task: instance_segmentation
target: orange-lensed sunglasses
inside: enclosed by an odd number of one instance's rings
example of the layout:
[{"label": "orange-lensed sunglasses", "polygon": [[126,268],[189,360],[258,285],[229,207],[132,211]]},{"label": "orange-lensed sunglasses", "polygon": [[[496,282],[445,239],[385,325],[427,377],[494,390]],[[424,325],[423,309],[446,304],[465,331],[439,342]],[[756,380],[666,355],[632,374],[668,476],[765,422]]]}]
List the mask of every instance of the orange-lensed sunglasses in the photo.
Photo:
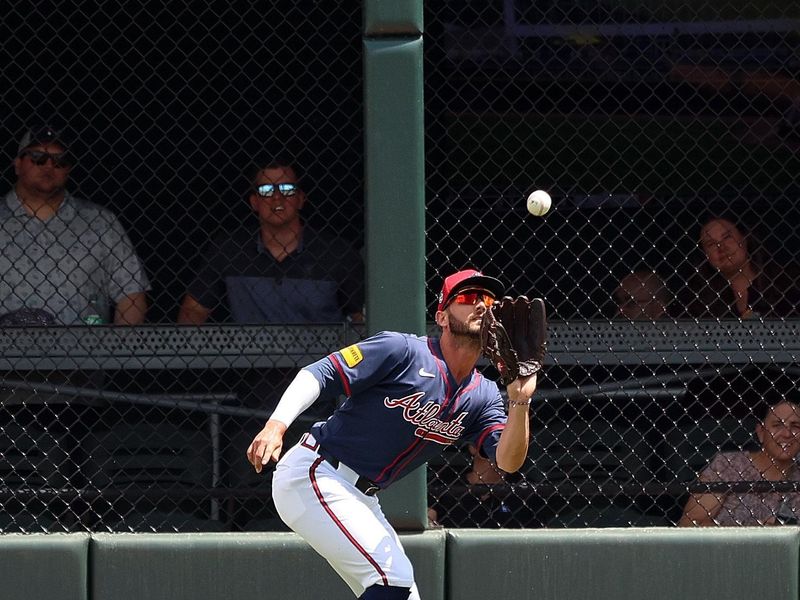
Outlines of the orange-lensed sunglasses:
[{"label": "orange-lensed sunglasses", "polygon": [[482,301],[488,309],[495,301],[495,298],[485,291],[466,291],[453,296],[450,303],[465,305],[474,305],[481,301]]}]

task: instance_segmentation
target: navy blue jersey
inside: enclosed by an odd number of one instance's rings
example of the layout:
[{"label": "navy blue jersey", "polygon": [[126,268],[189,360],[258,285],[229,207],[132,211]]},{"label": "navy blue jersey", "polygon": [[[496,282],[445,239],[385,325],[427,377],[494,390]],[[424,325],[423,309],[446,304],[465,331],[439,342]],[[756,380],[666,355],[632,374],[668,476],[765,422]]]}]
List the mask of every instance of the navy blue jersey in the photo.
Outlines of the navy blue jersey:
[{"label": "navy blue jersey", "polygon": [[361,475],[370,479],[383,488],[412,471],[439,453],[442,448],[459,440],[470,441],[493,461],[501,431],[505,427],[506,415],[497,385],[475,370],[462,381],[456,381],[444,361],[438,339],[393,332],[384,332],[338,351],[306,367],[321,384],[321,399],[335,399],[343,394],[347,398],[328,420],[313,427],[313,435],[325,450]]}]

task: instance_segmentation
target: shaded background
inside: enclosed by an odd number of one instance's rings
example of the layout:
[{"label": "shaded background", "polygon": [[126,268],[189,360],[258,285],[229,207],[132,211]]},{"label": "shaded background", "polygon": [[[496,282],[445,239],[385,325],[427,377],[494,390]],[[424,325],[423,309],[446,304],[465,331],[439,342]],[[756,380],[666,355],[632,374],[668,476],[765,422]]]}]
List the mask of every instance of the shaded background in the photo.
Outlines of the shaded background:
[{"label": "shaded background", "polygon": [[[312,2],[209,2],[199,4],[148,2],[134,6],[17,2],[3,19],[3,114],[0,133],[10,163],[23,132],[31,121],[69,128],[81,161],[71,176],[73,192],[113,209],[123,220],[153,280],[153,304],[150,321],[173,321],[199,250],[219,231],[250,219],[250,209],[244,201],[248,171],[267,156],[291,156],[298,162],[309,199],[307,219],[317,227],[344,233],[360,247],[363,225],[360,30],[360,7]],[[8,169],[10,187],[14,170]]]},{"label": "shaded background", "polygon": [[[798,7],[794,2],[657,2],[425,1],[425,57],[427,297],[431,315],[442,276],[470,264],[507,281],[512,292],[544,296],[554,323],[615,325],[611,294],[621,276],[639,268],[655,269],[677,293],[702,258],[696,242],[699,225],[709,214],[730,214],[755,232],[780,264],[798,261],[800,109]],[[219,233],[241,225],[257,227],[243,198],[246,171],[267,156],[295,156],[309,197],[304,218],[363,247],[363,162],[361,11],[356,2],[233,2],[94,4],[61,2],[11,2],[0,26],[2,61],[0,143],[9,166],[25,127],[44,121],[73,135],[80,162],[73,172],[72,191],[119,213],[153,281],[150,323],[171,323],[202,248]],[[643,346],[641,364],[631,365],[602,350],[587,364],[556,364],[546,372],[532,420],[535,444],[523,471],[490,490],[465,486],[470,455],[456,448],[430,467],[431,501],[446,526],[510,527],[675,524],[697,469],[718,449],[751,444],[755,410],[764,402],[794,396],[797,376],[793,360],[747,364],[674,362]],[[0,442],[21,456],[19,464],[0,463],[4,513],[28,512],[0,523],[0,529],[49,530],[45,513],[63,528],[143,530],[221,528],[281,528],[269,503],[268,483],[242,474],[242,454],[258,420],[227,416],[222,423],[222,479],[208,485],[208,413],[121,402],[87,406],[62,397],[52,414],[9,410],[0,424]],[[122,394],[230,393],[236,406],[267,410],[301,363],[295,354],[277,357],[293,364],[272,368],[241,364],[245,354],[213,369],[113,370],[84,374],[93,388]],[[141,451],[149,460],[129,467],[147,473],[148,505],[112,496],[137,477],[109,469],[111,448],[129,448],[133,458]],[[221,339],[235,349],[270,331],[207,327],[209,346]],[[555,208],[543,219],[527,215],[523,199],[537,187],[551,192]],[[49,444],[54,448],[35,469],[37,480],[17,477],[26,456]],[[77,374],[42,369],[17,375],[32,381],[73,382]],[[287,329],[283,339],[312,338],[315,356],[337,349],[326,337]],[[625,396],[588,391],[591,387],[632,381],[636,390]],[[194,515],[204,522],[152,520],[155,510]],[[721,324],[667,323],[689,331]],[[631,322],[619,337],[641,330]],[[10,187],[13,169],[3,171]]]}]

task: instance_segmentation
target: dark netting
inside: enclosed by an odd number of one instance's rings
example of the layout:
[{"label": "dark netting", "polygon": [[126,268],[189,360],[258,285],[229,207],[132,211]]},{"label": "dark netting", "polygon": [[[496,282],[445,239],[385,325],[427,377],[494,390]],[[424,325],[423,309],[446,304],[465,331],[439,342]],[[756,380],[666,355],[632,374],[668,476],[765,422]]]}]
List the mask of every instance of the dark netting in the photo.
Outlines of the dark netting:
[{"label": "dark netting", "polygon": [[[767,406],[796,399],[796,323],[799,301],[797,173],[798,41],[796,7],[750,2],[717,5],[613,2],[530,2],[507,0],[427,6],[426,64],[429,292],[432,301],[440,275],[469,264],[506,279],[514,293],[543,296],[551,316],[550,360],[532,408],[532,444],[525,467],[514,475],[499,475],[471,456],[472,448],[456,449],[430,468],[430,500],[442,525],[473,527],[558,527],[773,523],[790,521],[797,505],[795,456],[799,449],[793,404],[780,406],[761,424]],[[553,208],[544,218],[528,215],[524,199],[539,188],[553,197]]]},{"label": "dark netting", "polygon": [[[672,3],[483,1],[425,3],[426,229],[427,290],[431,317],[442,276],[470,264],[504,280],[514,293],[543,296],[551,316],[549,356],[531,412],[532,445],[522,471],[504,475],[468,446],[450,448],[428,469],[430,517],[446,527],[559,527],[791,523],[799,506],[795,457],[800,446],[796,391],[800,297],[798,185],[798,8],[790,3],[727,2],[725,6]],[[0,127],[7,167],[4,194],[29,170],[63,171],[62,160],[75,159],[67,190],[96,204],[75,212],[89,235],[63,236],[56,220],[42,226],[13,198],[0,202],[0,377],[0,531],[221,531],[282,529],[270,500],[269,473],[257,477],[244,459],[245,450],[298,368],[363,337],[363,190],[362,10],[348,2],[281,1],[265,3],[181,2],[87,6],[81,3],[12,3],[2,20],[5,110]],[[306,199],[302,210],[310,259],[290,302],[278,303],[279,317],[260,316],[244,297],[267,296],[294,274],[269,275],[269,287],[247,288],[258,255],[259,208],[292,191],[267,189],[250,174],[274,161],[291,164]],[[554,206],[544,218],[527,214],[524,200],[535,188],[549,191]],[[287,445],[334,407],[316,405],[290,429]],[[316,305],[323,293],[308,282],[331,277],[337,282]],[[149,308],[122,303],[145,290]],[[24,132],[34,126],[38,144],[21,143]],[[223,280],[239,292],[210,293]],[[58,136],[42,139],[38,126],[49,125]]]},{"label": "dark netting", "polygon": [[[0,133],[7,167],[3,195],[31,172],[47,171],[63,177],[61,159],[41,155],[67,149],[75,161],[66,190],[96,205],[74,205],[73,225],[46,225],[12,209],[27,199],[30,180],[4,214],[0,246],[0,331],[3,409],[0,423],[0,531],[156,531],[233,530],[276,527],[268,477],[256,477],[245,461],[245,450],[298,368],[359,337],[350,319],[363,308],[363,245],[361,7],[292,0],[273,2],[146,3],[142,4],[14,3],[5,12],[2,27],[4,111]],[[283,218],[299,195],[285,188],[271,195],[252,174],[274,161],[291,166],[305,198],[303,252],[275,275],[260,256],[272,251],[258,235],[261,219]],[[284,291],[291,300],[253,307],[246,296],[267,293],[263,288],[249,288],[248,278]],[[145,289],[149,308],[120,314],[120,305]],[[315,415],[304,415],[288,436],[295,440]],[[45,124],[58,134],[50,137],[38,132]],[[198,305],[183,306],[188,289]],[[21,174],[9,164],[19,153]],[[22,143],[23,133],[33,127],[33,138]],[[201,326],[176,325],[176,321],[205,323]],[[318,406],[317,418],[333,407]],[[272,211],[279,193],[283,207]],[[135,327],[105,325],[127,321]]]}]

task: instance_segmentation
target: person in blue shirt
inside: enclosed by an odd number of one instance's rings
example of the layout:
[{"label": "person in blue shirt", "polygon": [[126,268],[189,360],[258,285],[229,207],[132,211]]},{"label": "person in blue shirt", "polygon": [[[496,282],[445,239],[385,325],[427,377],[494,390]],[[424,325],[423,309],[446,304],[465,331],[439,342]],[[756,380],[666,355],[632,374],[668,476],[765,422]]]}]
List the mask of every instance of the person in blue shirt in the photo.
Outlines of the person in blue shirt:
[{"label": "person in blue shirt", "polygon": [[[506,387],[509,399],[507,411],[496,383],[484,378],[475,368],[481,353],[480,330],[484,314],[505,291],[501,282],[472,269],[457,272],[444,280],[435,319],[442,336],[435,338],[386,331],[333,353],[301,370],[286,390],[273,414],[247,450],[248,459],[258,473],[271,461],[278,462],[273,478],[273,501],[282,520],[322,555],[345,581],[357,597],[368,600],[419,599],[412,568],[397,535],[382,512],[377,494],[426,462],[446,446],[459,442],[469,443],[504,472],[515,472],[523,464],[528,450],[530,400],[536,388],[536,375],[517,379]],[[281,457],[285,432],[298,415],[320,398],[328,399],[342,395],[347,398],[327,421],[318,423]]]},{"label": "person in blue shirt", "polygon": [[301,212],[307,200],[295,168],[284,159],[276,159],[257,169],[246,198],[258,222],[258,231],[239,228],[213,240],[202,256],[201,267],[189,285],[180,307],[177,320],[181,324],[203,324],[212,316],[218,317],[226,308],[232,322],[244,324],[289,324],[355,322],[362,322],[364,288],[362,260],[358,252],[342,238],[314,231],[302,221]]}]

